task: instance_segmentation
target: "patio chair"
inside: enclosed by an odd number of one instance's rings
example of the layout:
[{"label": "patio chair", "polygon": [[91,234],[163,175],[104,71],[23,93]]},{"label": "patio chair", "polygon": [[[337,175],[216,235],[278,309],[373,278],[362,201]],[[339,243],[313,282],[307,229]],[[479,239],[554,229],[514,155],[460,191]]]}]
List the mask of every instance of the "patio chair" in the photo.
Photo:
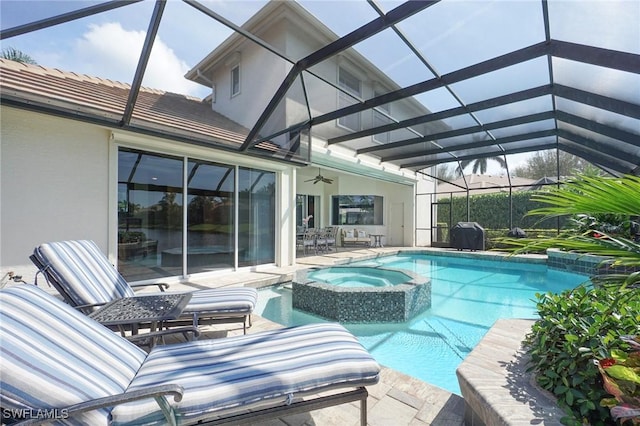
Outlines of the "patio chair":
[{"label": "patio chair", "polygon": [[328,323],[288,328],[226,338],[194,341],[155,347],[148,353],[36,286],[20,285],[0,290],[0,403],[4,423],[21,418],[29,424],[45,420],[60,424],[112,425],[129,424],[240,424],[246,422],[260,423],[265,420],[360,400],[362,425],[366,425],[366,387],[378,381],[380,367],[354,336],[339,324]]},{"label": "patio chair", "polygon": [[300,243],[303,250],[303,254],[306,255],[308,250],[310,251],[313,250],[317,255],[317,239],[316,241],[317,234],[315,229],[306,229],[303,233],[301,237],[301,241]]},{"label": "patio chair", "polygon": [[[93,241],[85,240],[68,241],[45,243],[35,248],[30,258],[39,269],[47,281],[51,285],[62,295],[66,302],[87,314],[89,314],[103,305],[115,299],[135,296],[134,289],[110,262]],[[198,290],[193,292],[190,300],[179,319],[167,322],[167,326],[186,325],[198,326],[216,323],[242,323],[244,332],[251,323],[251,315],[257,301],[257,292],[255,288],[241,287]],[[145,285],[158,285],[163,292],[168,284],[144,284]]]},{"label": "patio chair", "polygon": [[338,251],[337,239],[338,237],[338,227],[327,227],[326,230],[326,241],[327,249],[331,251],[332,247],[335,248],[336,252]]}]

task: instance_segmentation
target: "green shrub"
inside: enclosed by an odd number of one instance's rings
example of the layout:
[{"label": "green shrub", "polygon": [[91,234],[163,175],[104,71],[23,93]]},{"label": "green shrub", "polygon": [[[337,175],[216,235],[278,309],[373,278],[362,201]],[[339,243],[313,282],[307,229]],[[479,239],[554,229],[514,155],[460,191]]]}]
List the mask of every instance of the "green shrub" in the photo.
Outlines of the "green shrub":
[{"label": "green shrub", "polygon": [[467,204],[467,196],[456,196],[451,198],[451,205],[443,203],[438,205],[437,212],[437,222],[443,222],[448,223],[451,216],[451,225],[467,221],[467,205],[469,209],[469,221],[477,222],[486,229],[507,229],[511,226],[517,226],[524,229],[531,228],[556,230],[558,226],[563,227],[568,219],[564,217],[560,218],[544,219],[526,216],[529,211],[539,208],[544,205],[533,198],[539,192],[533,191],[514,191],[510,202],[508,192],[471,195]]},{"label": "green shrub", "polygon": [[140,231],[120,231],[118,234],[118,243],[132,243],[139,242],[147,240],[145,233]]},{"label": "green shrub", "polygon": [[602,386],[602,380],[593,359],[606,357],[613,349],[628,349],[628,345],[619,340],[621,335],[637,334],[640,329],[640,290],[621,287],[581,287],[558,294],[549,293],[536,295],[538,299],[537,308],[541,318],[534,324],[526,342],[532,361],[531,370],[535,371],[538,384],[558,397],[558,405],[569,414],[562,420],[565,425],[614,425],[608,409],[599,405],[600,401],[608,395]]}]

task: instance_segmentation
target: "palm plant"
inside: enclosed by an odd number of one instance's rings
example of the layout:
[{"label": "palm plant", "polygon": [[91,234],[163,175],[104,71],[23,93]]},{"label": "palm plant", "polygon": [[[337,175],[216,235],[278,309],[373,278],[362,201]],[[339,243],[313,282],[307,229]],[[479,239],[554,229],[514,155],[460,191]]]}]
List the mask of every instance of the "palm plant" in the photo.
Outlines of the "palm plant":
[{"label": "palm plant", "polygon": [[462,175],[465,168],[472,164],[472,173],[477,174],[482,174],[486,173],[487,169],[488,160],[492,160],[498,162],[502,169],[506,169],[506,160],[502,157],[486,157],[482,158],[478,158],[471,160],[465,160],[461,161],[458,170],[458,174]]},{"label": "palm plant", "polygon": [[[610,257],[614,258],[613,266],[637,271],[629,274],[607,275],[606,282],[631,286],[640,286],[640,242],[634,239],[638,235],[630,235],[638,232],[638,222],[631,219],[640,215],[640,177],[628,175],[620,178],[609,178],[582,176],[558,188],[536,194],[533,198],[548,205],[532,211],[528,215],[541,216],[546,219],[564,215],[573,215],[575,223],[579,224],[580,232],[568,230],[557,237],[541,239],[501,239],[502,243],[506,244],[517,252],[541,251],[551,248]],[[615,215],[626,218],[626,226],[617,227],[601,223],[598,219],[606,216]],[[600,282],[604,277],[591,277]],[[626,232],[620,233],[623,228]]]},{"label": "palm plant", "polygon": [[37,63],[32,57],[25,53],[19,50],[12,47],[9,47],[2,50],[1,58],[23,63],[37,65]]}]

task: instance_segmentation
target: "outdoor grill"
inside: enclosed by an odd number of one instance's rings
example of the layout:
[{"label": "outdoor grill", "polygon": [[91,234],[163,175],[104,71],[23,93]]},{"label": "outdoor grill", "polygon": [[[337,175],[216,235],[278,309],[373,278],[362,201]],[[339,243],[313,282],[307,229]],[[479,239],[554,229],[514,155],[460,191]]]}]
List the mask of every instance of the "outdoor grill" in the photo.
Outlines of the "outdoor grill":
[{"label": "outdoor grill", "polygon": [[476,222],[458,222],[451,230],[450,234],[452,247],[458,250],[468,249],[473,251],[478,250],[484,250],[485,248],[484,229]]}]

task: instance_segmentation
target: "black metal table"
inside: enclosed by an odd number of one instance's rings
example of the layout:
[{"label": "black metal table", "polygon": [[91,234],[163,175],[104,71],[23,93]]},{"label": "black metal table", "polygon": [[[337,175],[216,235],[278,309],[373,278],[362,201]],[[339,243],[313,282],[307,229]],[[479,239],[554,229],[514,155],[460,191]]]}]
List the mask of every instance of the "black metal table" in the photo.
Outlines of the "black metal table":
[{"label": "black metal table", "polygon": [[191,293],[186,293],[182,294],[173,294],[145,295],[116,299],[106,304],[98,310],[88,316],[106,326],[116,326],[131,325],[132,329],[132,333],[136,333],[139,324],[150,323],[152,328],[158,327],[162,328],[164,321],[176,319],[180,316],[182,312],[191,298]]}]

